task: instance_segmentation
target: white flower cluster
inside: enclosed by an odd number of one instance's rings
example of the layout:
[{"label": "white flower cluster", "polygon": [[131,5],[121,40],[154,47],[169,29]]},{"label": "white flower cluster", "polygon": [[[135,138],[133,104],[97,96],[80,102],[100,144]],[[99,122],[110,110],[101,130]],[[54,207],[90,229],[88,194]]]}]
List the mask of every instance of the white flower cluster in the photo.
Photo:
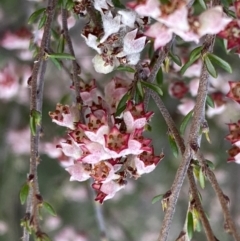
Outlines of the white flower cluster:
[{"label": "white flower cluster", "polygon": [[146,38],[141,32],[145,24],[144,18],[139,17],[135,11],[129,10],[116,10],[113,6],[111,0],[94,0],[94,7],[99,13],[101,17],[102,26],[98,27],[99,23],[95,23],[92,18],[82,31],[82,35],[85,40],[87,45],[97,51],[98,53],[92,60],[94,67],[97,72],[106,74],[111,72],[120,65],[135,65],[139,62],[141,52],[145,46]]}]

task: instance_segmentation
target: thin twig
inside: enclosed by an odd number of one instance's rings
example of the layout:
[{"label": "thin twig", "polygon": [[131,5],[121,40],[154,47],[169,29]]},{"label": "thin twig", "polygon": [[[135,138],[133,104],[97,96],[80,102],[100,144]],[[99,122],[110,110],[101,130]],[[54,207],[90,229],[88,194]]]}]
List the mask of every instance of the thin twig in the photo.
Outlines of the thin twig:
[{"label": "thin twig", "polygon": [[[81,68],[80,66],[77,62],[75,58],[73,61],[72,59],[73,75],[73,80],[75,91],[76,103],[78,106],[79,110],[79,114],[78,118],[83,124],[84,118],[81,110],[83,102],[81,97],[80,94],[80,80],[78,74],[79,76],[81,72]],[[67,18],[68,12],[66,9],[62,9],[61,11],[62,17],[62,22],[64,34],[66,41],[70,54],[76,58],[72,43],[72,41],[70,37],[67,22]]]},{"label": "thin twig", "polygon": [[[185,150],[185,146],[183,141],[177,129],[173,120],[161,99],[155,92],[151,91],[150,92],[150,93],[163,116],[171,132],[171,133],[174,137],[177,144],[180,149],[181,153],[184,154]],[[196,200],[196,204],[199,211],[200,209],[200,217],[204,227],[205,228],[207,237],[209,241],[215,241],[214,236],[209,223],[203,210],[203,208],[200,200],[196,190],[197,190],[196,184],[193,177],[192,171],[188,170],[187,175],[188,173],[188,178],[190,182],[190,186],[194,200]],[[176,192],[180,192],[182,181],[180,178],[181,173],[180,175],[176,175],[175,181],[176,185],[172,185],[171,190],[173,193],[173,190],[178,189]],[[172,218],[173,217],[173,213],[169,213],[167,218],[166,219],[168,223],[170,230],[170,226],[171,222],[170,217]],[[179,169],[184,169],[183,165],[187,165],[188,167],[189,163],[187,161],[187,163],[182,161],[179,167]],[[174,212],[174,209],[170,209],[169,212]],[[172,202],[176,203],[177,199]],[[167,231],[166,227],[163,231]],[[178,198],[178,195],[176,195],[175,198]],[[180,179],[176,180],[178,176],[179,178]],[[185,174],[184,172],[184,178],[185,176],[186,172]],[[171,198],[170,200],[169,204],[170,202],[171,204]],[[169,234],[166,234],[166,238],[167,236]],[[167,211],[166,214],[167,216]],[[164,219],[163,222],[164,224]]]},{"label": "thin twig", "polygon": [[[159,56],[151,71],[151,73],[147,80],[148,82],[153,83],[155,80],[158,72],[163,62],[167,56],[173,43],[175,38],[173,38],[166,46],[165,45],[161,51],[160,50]],[[150,90],[148,89],[145,94],[144,101],[144,106],[145,110],[147,110],[150,97]]]},{"label": "thin twig", "polygon": [[215,175],[210,168],[206,164],[205,159],[203,155],[199,150],[196,154],[196,156],[198,160],[201,164],[203,168],[205,171],[207,177],[218,198],[221,205],[224,217],[225,224],[226,224],[230,232],[236,241],[240,241],[240,237],[237,231],[237,229],[231,217],[231,214],[230,214],[228,205],[229,203],[228,197],[224,194],[219,185],[215,176]]},{"label": "thin twig", "polygon": [[[43,35],[39,52],[34,63],[33,70],[31,78],[30,111],[35,110],[42,112],[42,101],[44,81],[44,76],[46,69],[46,60],[44,59],[45,51],[49,45],[51,30],[51,24],[53,20],[54,12],[57,0],[48,0],[48,6],[46,10],[47,17]],[[40,196],[39,191],[38,179],[37,174],[37,167],[39,160],[39,150],[40,130],[39,126],[36,131],[36,135],[31,134],[30,160],[30,164],[29,177],[32,176],[32,180],[30,192],[27,201],[26,214],[30,214],[31,221],[35,228],[35,231],[40,231],[38,213],[38,206],[39,200],[36,195]],[[25,227],[22,240],[27,241],[29,240],[29,233]]]}]

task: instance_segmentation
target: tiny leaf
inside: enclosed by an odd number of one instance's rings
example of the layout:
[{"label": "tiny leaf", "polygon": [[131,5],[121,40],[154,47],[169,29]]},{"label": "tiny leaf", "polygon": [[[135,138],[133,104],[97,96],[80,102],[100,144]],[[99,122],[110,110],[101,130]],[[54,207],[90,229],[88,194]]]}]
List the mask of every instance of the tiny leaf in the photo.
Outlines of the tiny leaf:
[{"label": "tiny leaf", "polygon": [[187,220],[187,232],[189,239],[192,239],[194,230],[194,225],[192,212],[191,214],[190,210],[188,213]]},{"label": "tiny leaf", "polygon": [[192,56],[192,58],[188,60],[189,61],[184,64],[186,65],[183,65],[180,71],[181,75],[183,75],[190,66],[201,56],[201,53],[200,52],[194,56]]},{"label": "tiny leaf", "polygon": [[46,8],[42,8],[40,9],[39,9],[30,15],[29,19],[28,20],[28,24],[31,24],[37,20],[37,18],[39,18],[42,13],[46,10]]},{"label": "tiny leaf", "polygon": [[46,14],[43,14],[43,15],[40,19],[38,26],[38,29],[40,29],[45,25],[47,18]]},{"label": "tiny leaf", "polygon": [[140,81],[137,81],[137,90],[141,98],[142,100],[144,96],[144,92]]},{"label": "tiny leaf", "polygon": [[157,74],[156,77],[156,82],[159,86],[160,85],[163,83],[163,74],[162,67],[159,68],[161,69],[159,69]]},{"label": "tiny leaf", "polygon": [[225,70],[229,73],[232,73],[232,69],[231,67],[226,61],[215,55],[210,53],[207,54],[207,55],[211,62],[215,63],[216,64],[220,67]]},{"label": "tiny leaf", "polygon": [[125,66],[122,65],[118,66],[115,70],[123,71],[133,73],[135,73],[135,70],[132,68],[128,66]]},{"label": "tiny leaf", "polygon": [[58,62],[60,61],[54,58],[50,58],[50,59],[56,67],[57,67],[60,71],[62,67],[60,62]]},{"label": "tiny leaf", "polygon": [[215,108],[215,105],[213,100],[208,94],[206,100],[207,105],[213,108]]},{"label": "tiny leaf", "polygon": [[190,52],[190,56],[189,59],[191,60],[195,59],[196,56],[199,56],[200,57],[201,52],[203,48],[203,46],[198,46],[200,47],[197,47]]},{"label": "tiny leaf", "polygon": [[58,53],[63,53],[64,51],[65,43],[65,39],[63,35],[61,35],[61,36],[58,43],[57,50]]},{"label": "tiny leaf", "polygon": [[112,2],[114,6],[114,7],[124,9],[126,8],[121,2],[120,0],[112,0]]},{"label": "tiny leaf", "polygon": [[55,53],[53,54],[48,54],[47,56],[52,59],[52,58],[57,59],[68,59],[75,60],[75,57],[70,54],[66,53]]},{"label": "tiny leaf", "polygon": [[177,159],[178,153],[178,148],[175,140],[173,136],[170,134],[168,137],[168,138],[170,145],[172,151],[175,158],[176,157]]},{"label": "tiny leaf", "polygon": [[119,102],[116,110],[115,116],[119,116],[125,109],[126,108],[126,104],[129,98],[129,92],[127,92],[122,98]]},{"label": "tiny leaf", "polygon": [[208,9],[207,8],[206,4],[204,0],[198,0],[199,3],[204,10]]},{"label": "tiny leaf", "polygon": [[163,199],[164,194],[160,194],[158,195],[154,197],[153,196],[152,203],[153,204]]},{"label": "tiny leaf", "polygon": [[44,201],[42,204],[44,209],[50,214],[53,216],[56,216],[56,213],[54,209],[51,205],[52,204],[47,203],[49,202]]},{"label": "tiny leaf", "polygon": [[181,58],[180,60],[179,56],[175,55],[171,52],[169,52],[169,54],[174,63],[178,64],[177,65],[181,67],[182,65]]},{"label": "tiny leaf", "polygon": [[20,200],[22,205],[26,202],[29,192],[30,188],[28,183],[25,183],[22,187],[20,191]]},{"label": "tiny leaf", "polygon": [[180,126],[180,131],[181,135],[183,135],[188,124],[192,116],[193,112],[193,110],[191,110],[184,118]]},{"label": "tiny leaf", "polygon": [[162,90],[161,89],[158,85],[144,81],[141,81],[142,85],[146,87],[147,87],[155,92],[159,95],[162,96],[163,94]]},{"label": "tiny leaf", "polygon": [[199,182],[202,189],[206,188],[205,187],[205,179],[204,175],[203,170],[204,169],[200,168],[199,175]]},{"label": "tiny leaf", "polygon": [[215,168],[214,164],[210,161],[209,160],[206,160],[205,159],[206,163],[211,170],[214,170]]},{"label": "tiny leaf", "polygon": [[212,77],[217,78],[217,73],[212,63],[208,57],[208,55],[205,55],[204,60],[204,62],[208,71],[208,72]]}]

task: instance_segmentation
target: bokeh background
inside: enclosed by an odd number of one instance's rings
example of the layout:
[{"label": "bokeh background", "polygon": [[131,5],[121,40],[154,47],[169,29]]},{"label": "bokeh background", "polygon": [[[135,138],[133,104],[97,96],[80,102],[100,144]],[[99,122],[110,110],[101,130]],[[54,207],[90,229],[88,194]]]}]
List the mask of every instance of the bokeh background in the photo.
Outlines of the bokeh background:
[{"label": "bokeh background", "polygon": [[[41,37],[41,31],[37,30],[37,26],[27,26],[27,19],[34,10],[46,5],[46,1],[8,0],[0,0],[0,75],[8,74],[7,84],[0,83],[0,241],[9,241],[20,240],[22,233],[19,220],[24,216],[25,206],[20,206],[19,195],[21,185],[25,182],[29,167],[29,90],[27,86],[27,81],[31,74],[32,60],[32,52],[28,51],[29,40],[32,32],[36,39]],[[42,138],[41,153],[41,161],[38,170],[40,189],[43,198],[54,206],[58,217],[53,217],[43,211],[43,219],[41,223],[44,231],[55,241],[100,241],[100,233],[97,221],[93,193],[88,182],[81,183],[69,181],[69,175],[64,169],[64,163],[55,158],[51,158],[56,151],[55,147],[58,139],[64,136],[66,130],[51,122],[48,112],[54,110],[56,103],[62,101],[71,104],[73,99],[72,93],[70,89],[71,81],[67,72],[63,70],[59,70],[49,61],[46,75],[43,108],[43,124],[44,134]],[[152,138],[157,155],[163,150],[166,156],[153,172],[143,176],[137,180],[129,180],[126,188],[117,193],[115,197],[105,202],[102,206],[106,229],[110,241],[152,241],[157,239],[164,214],[161,208],[161,202],[151,203],[152,198],[169,190],[181,159],[173,156],[168,143],[167,127],[155,104],[151,102],[149,109],[156,112],[151,122],[152,131],[146,134]],[[240,106],[228,99],[224,112],[209,118],[211,145],[203,138],[202,148],[206,157],[214,163],[216,176],[224,192],[230,199],[230,209],[238,228],[240,228],[240,166],[234,163],[228,164],[226,151],[231,147],[224,139],[228,132],[226,123],[237,121],[240,117]],[[82,67],[82,78],[87,81],[95,78],[101,92],[105,85],[116,72],[111,75],[105,76],[96,73],[91,64],[94,53],[84,43],[80,34],[86,20],[77,18],[72,22],[76,22],[70,32],[72,36],[78,62]],[[204,190],[199,187],[203,200],[203,204],[217,238],[222,241],[229,241],[233,239],[225,233],[223,227],[223,217],[219,203],[208,181]],[[232,80],[239,81],[239,71],[240,61],[238,55],[228,55],[220,48],[221,44],[217,40],[215,50],[216,54],[220,55],[229,61],[233,67],[234,72],[231,76],[220,72],[217,80],[211,80],[212,86],[225,94],[229,91],[227,81]],[[188,203],[188,193],[189,189],[187,179],[181,191],[170,234],[169,240],[175,240],[183,227]],[[163,99],[178,127],[183,119],[179,106],[182,101],[171,97],[168,90],[170,81],[174,81],[175,75],[165,75],[163,86],[164,94]],[[194,233],[193,240],[206,240],[204,233]],[[54,29],[59,30],[59,25],[56,19]],[[70,71],[70,62],[63,62]],[[132,78],[132,76],[120,74],[124,78]],[[194,100],[189,92],[186,96]],[[185,81],[190,84],[191,79]]]}]

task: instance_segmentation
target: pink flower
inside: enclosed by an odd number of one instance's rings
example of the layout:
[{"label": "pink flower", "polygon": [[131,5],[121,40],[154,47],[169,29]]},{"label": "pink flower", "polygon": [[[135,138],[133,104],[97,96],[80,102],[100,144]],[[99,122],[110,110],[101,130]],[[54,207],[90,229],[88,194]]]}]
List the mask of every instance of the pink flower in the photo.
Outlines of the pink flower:
[{"label": "pink flower", "polygon": [[161,14],[160,7],[160,1],[156,0],[145,0],[147,1],[143,1],[143,4],[136,2],[132,2],[128,3],[128,7],[133,8],[139,15],[144,16],[148,16],[156,19]]},{"label": "pink flower", "polygon": [[221,6],[216,6],[216,7],[209,9],[200,14],[199,19],[200,26],[198,29],[198,33],[200,36],[204,36],[206,34],[217,34],[225,28],[232,20],[231,18],[223,16],[223,10]]},{"label": "pink flower", "polygon": [[135,129],[139,129],[145,126],[146,125],[148,120],[153,116],[153,112],[145,112],[144,109],[143,103],[137,104],[139,105],[134,105],[132,101],[128,101],[127,106],[123,114],[123,118],[127,128],[127,132],[130,133],[132,133]]},{"label": "pink flower", "polygon": [[159,49],[159,48],[164,46],[169,42],[171,41],[172,37],[172,30],[171,30],[162,24],[158,22],[157,22],[149,27],[145,33],[144,33],[145,35],[154,39],[154,48],[155,50]]},{"label": "pink flower", "polygon": [[71,166],[66,168],[66,172],[67,171],[70,173],[71,177],[70,176],[70,181],[84,181],[90,178],[90,173],[89,164],[84,164],[79,162]]},{"label": "pink flower", "polygon": [[63,105],[58,103],[54,112],[49,112],[49,115],[52,119],[52,121],[61,126],[63,126],[67,127],[71,129],[74,129],[74,122],[77,121],[75,117],[74,111],[76,111],[75,108],[76,107],[70,107],[67,105]]},{"label": "pink flower", "polygon": [[182,100],[181,98],[181,103],[183,104],[178,105],[177,109],[178,109],[181,114],[185,116],[186,115],[192,110],[193,110],[193,109],[195,105],[195,101],[189,98],[183,98]]},{"label": "pink flower", "polygon": [[82,151],[79,145],[77,145],[73,140],[69,140],[69,139],[64,142],[62,142],[56,146],[58,147],[56,148],[61,148],[63,153],[67,156],[76,159],[80,158],[82,155]]},{"label": "pink flower", "polygon": [[109,181],[109,182],[101,184],[95,183],[93,183],[92,187],[96,190],[98,191],[97,198],[96,196],[95,200],[100,202],[101,203],[106,200],[109,199],[113,198],[116,193],[117,192],[126,186],[123,183],[122,185],[115,181]]},{"label": "pink flower", "polygon": [[166,25],[168,28],[177,29],[181,31],[189,31],[190,27],[188,21],[188,10],[186,4],[182,4],[181,3],[180,8],[178,8],[173,12],[170,14],[158,17],[157,20],[162,23]]},{"label": "pink flower", "polygon": [[228,82],[230,86],[230,90],[227,94],[226,96],[234,100],[239,103],[240,103],[240,82],[236,82],[230,81]]},{"label": "pink flower", "polygon": [[228,152],[228,153],[230,157],[228,158],[228,162],[234,162],[240,164],[240,147],[236,146],[233,146]]},{"label": "pink flower", "polygon": [[5,67],[1,70],[0,71],[0,99],[9,99],[15,96],[17,93],[19,89],[19,86],[18,77],[16,74],[16,70],[15,66],[11,64]]}]

